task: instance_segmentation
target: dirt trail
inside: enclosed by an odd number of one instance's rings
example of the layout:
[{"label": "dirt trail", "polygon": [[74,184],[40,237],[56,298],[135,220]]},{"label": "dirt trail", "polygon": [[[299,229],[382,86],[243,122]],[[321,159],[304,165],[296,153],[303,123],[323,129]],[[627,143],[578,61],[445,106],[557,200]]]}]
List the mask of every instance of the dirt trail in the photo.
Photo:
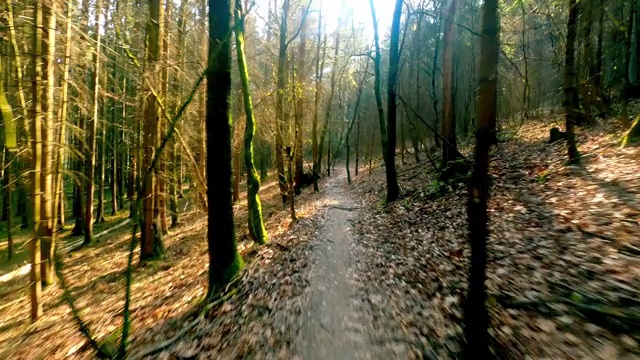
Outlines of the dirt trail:
[{"label": "dirt trail", "polygon": [[353,252],[355,245],[351,222],[356,216],[357,208],[355,203],[341,188],[346,182],[346,174],[339,173],[327,181],[323,190],[326,207],[325,220],[314,242],[310,255],[313,265],[310,270],[310,284],[308,289],[310,300],[302,314],[302,327],[296,344],[297,352],[302,359],[361,359],[370,357],[367,334],[363,325],[364,319],[361,307],[357,299],[354,287],[356,264]]}]

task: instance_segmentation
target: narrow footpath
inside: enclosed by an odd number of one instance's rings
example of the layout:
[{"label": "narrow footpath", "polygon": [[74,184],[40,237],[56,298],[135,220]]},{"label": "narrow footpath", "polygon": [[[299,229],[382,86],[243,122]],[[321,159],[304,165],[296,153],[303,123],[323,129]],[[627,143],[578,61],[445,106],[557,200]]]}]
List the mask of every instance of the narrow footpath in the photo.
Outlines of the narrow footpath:
[{"label": "narrow footpath", "polygon": [[311,300],[302,314],[302,326],[297,343],[297,352],[301,358],[306,360],[321,359],[361,359],[370,358],[367,334],[365,330],[363,313],[356,296],[354,286],[356,266],[354,255],[354,236],[351,224],[358,210],[356,204],[342,189],[347,179],[343,171],[336,174],[326,182],[322,190],[326,208],[325,220],[317,237],[315,238],[311,255],[310,284],[308,289]]}]

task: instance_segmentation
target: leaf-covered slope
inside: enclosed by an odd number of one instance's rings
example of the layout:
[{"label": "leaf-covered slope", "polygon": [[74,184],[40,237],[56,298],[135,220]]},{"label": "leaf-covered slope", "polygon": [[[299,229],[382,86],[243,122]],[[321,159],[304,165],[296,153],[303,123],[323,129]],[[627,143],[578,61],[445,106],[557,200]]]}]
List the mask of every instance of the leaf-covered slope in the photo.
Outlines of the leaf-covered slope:
[{"label": "leaf-covered slope", "polygon": [[[514,139],[497,147],[492,154],[489,259],[487,286],[490,294],[488,301],[492,325],[493,351],[503,358],[612,358],[634,358],[640,355],[640,253],[636,252],[640,244],[640,154],[639,148],[618,148],[621,130],[611,125],[592,128],[580,133],[578,138],[584,164],[582,168],[565,166],[566,150],[564,142],[547,145],[549,124],[526,124]],[[407,196],[386,208],[381,208],[384,174],[377,169],[372,177],[362,176],[353,192],[366,210],[356,225],[364,264],[360,276],[363,296],[370,301],[372,321],[382,346],[409,346],[417,357],[435,353],[440,358],[456,357],[463,345],[461,322],[463,301],[467,285],[468,255],[466,212],[466,187],[457,184],[443,197],[432,199],[435,179],[426,165],[400,170],[401,187]]]}]

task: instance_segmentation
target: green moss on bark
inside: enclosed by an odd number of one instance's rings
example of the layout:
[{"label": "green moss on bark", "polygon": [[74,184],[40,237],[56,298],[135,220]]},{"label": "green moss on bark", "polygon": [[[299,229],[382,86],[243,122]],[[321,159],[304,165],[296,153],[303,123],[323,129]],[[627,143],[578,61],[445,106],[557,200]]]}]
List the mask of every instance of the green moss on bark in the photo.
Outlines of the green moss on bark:
[{"label": "green moss on bark", "polygon": [[211,299],[222,290],[223,290],[228,283],[241,271],[244,266],[244,262],[240,254],[236,251],[233,259],[230,263],[223,267],[217,266],[210,264],[209,269],[209,285],[207,295],[207,299]]},{"label": "green moss on bark", "polygon": [[235,32],[237,59],[242,86],[244,104],[246,116],[246,124],[244,138],[245,165],[247,170],[248,214],[248,225],[250,234],[253,240],[259,244],[264,244],[268,242],[268,235],[265,228],[262,215],[261,203],[259,197],[260,180],[254,164],[253,139],[255,132],[256,123],[252,107],[252,102],[249,87],[249,77],[244,49],[244,16],[242,8],[242,4],[240,0],[236,0],[234,14]]},{"label": "green moss on bark", "polygon": [[630,128],[625,134],[623,138],[622,145],[624,147],[637,140],[640,139],[640,113],[635,119],[631,125]]}]

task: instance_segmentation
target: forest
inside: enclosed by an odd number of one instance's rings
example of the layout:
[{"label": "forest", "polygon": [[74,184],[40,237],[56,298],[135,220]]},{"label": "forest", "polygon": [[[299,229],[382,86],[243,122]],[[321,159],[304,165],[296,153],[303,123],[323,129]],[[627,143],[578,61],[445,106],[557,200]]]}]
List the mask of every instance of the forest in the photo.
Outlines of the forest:
[{"label": "forest", "polygon": [[640,355],[640,0],[617,0],[2,0],[0,22],[0,359],[639,359]]}]

